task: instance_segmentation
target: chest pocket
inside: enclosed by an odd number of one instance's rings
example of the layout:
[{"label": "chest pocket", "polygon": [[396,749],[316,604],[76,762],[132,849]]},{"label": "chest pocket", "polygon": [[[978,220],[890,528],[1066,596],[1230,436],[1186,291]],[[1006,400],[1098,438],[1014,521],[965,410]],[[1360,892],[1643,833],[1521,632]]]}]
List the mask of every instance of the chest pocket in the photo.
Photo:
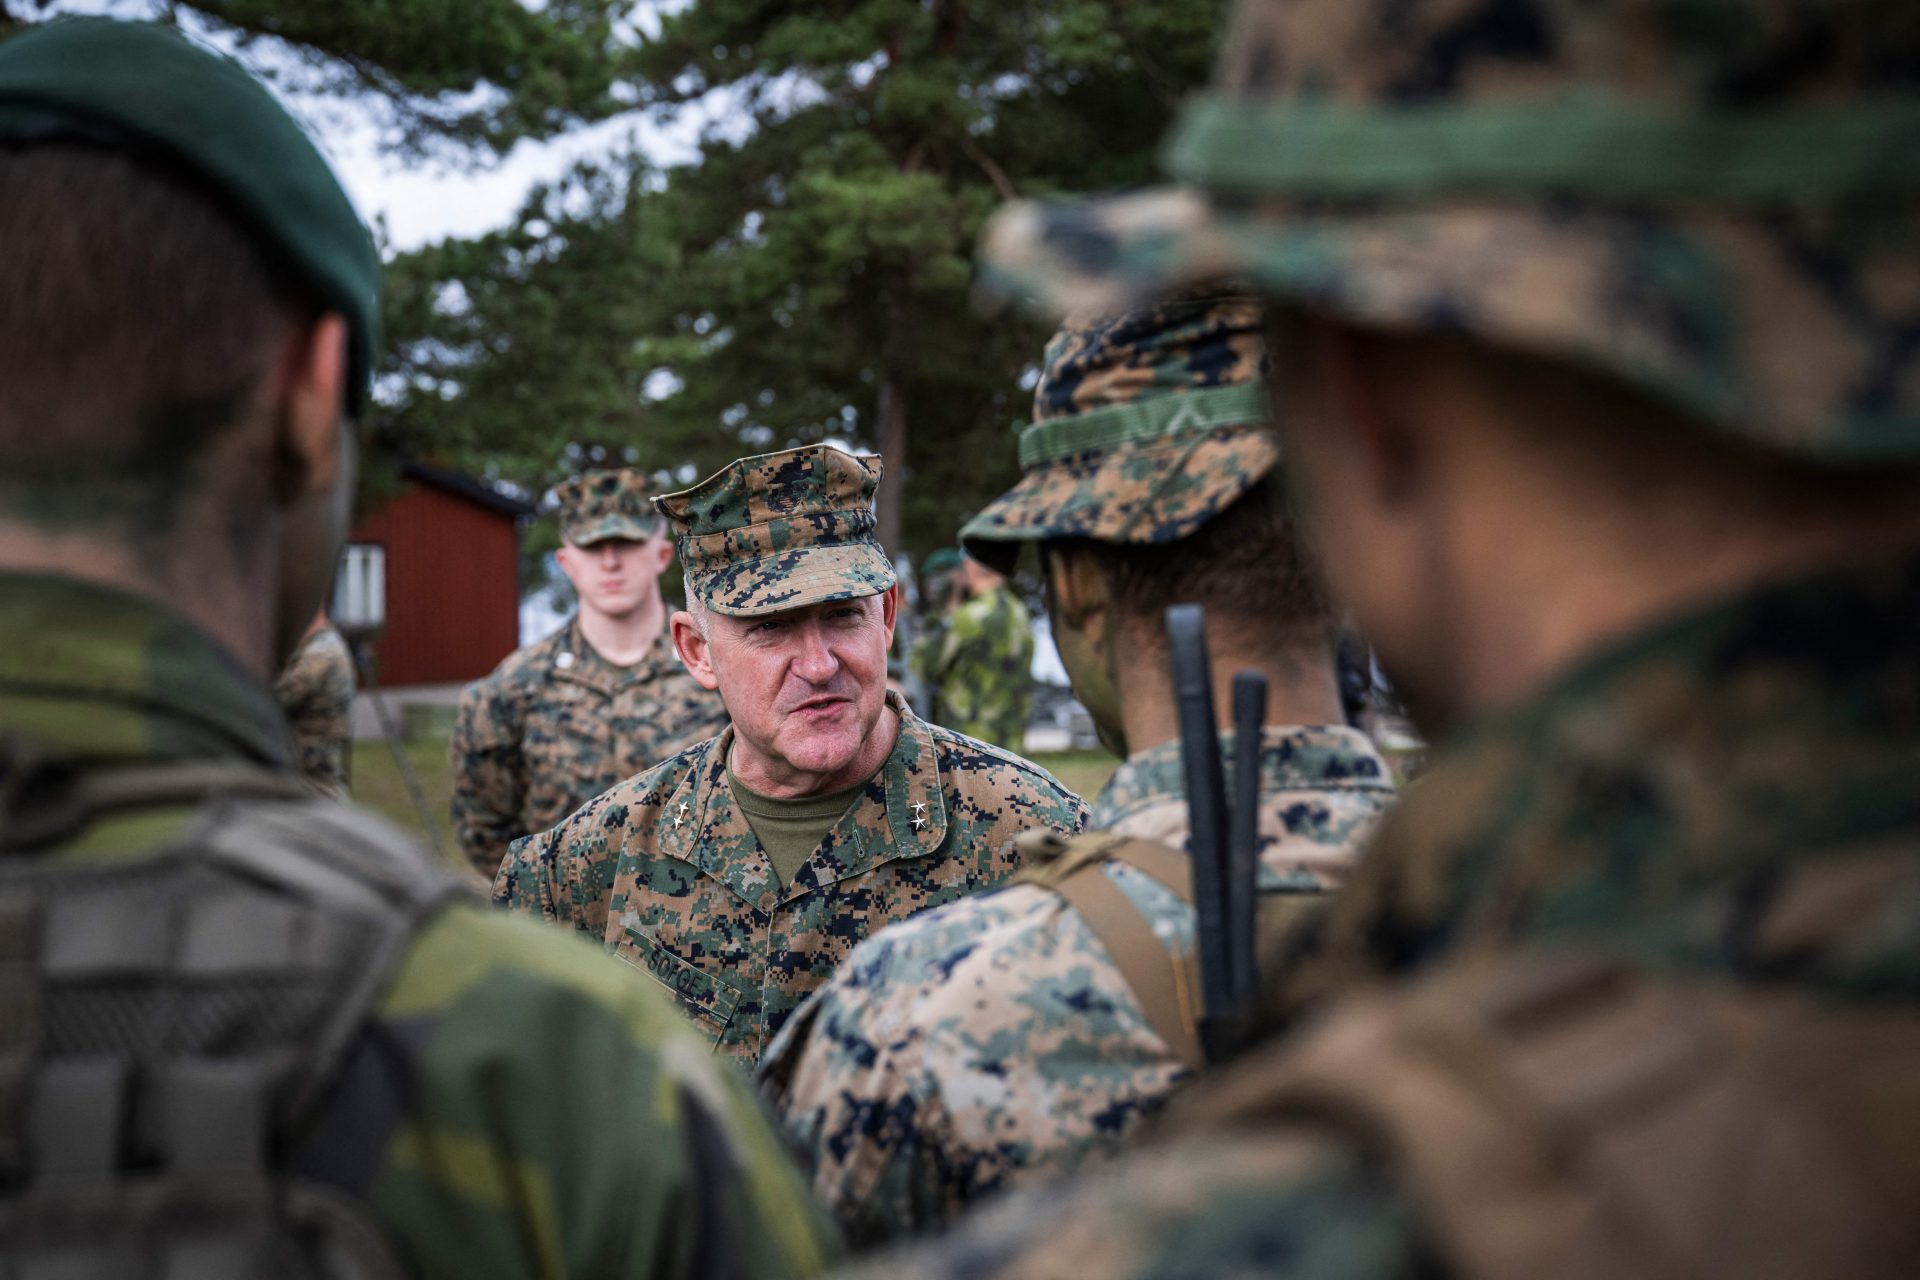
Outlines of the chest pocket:
[{"label": "chest pocket", "polygon": [[718,1044],[728,1026],[741,999],[740,992],[734,984],[687,961],[659,942],[630,927],[624,930],[622,941],[614,954],[644,971],[674,993],[682,1009],[709,1043]]}]

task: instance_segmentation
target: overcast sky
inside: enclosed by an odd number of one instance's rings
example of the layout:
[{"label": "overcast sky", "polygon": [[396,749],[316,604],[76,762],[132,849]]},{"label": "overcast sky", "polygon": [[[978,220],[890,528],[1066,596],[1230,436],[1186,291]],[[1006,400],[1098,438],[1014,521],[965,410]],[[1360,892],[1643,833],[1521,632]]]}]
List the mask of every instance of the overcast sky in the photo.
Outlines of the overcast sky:
[{"label": "overcast sky", "polygon": [[[664,166],[692,160],[698,133],[724,106],[708,104],[683,112],[664,126],[637,112],[539,144],[523,142],[501,159],[479,150],[450,159],[403,162],[381,148],[381,116],[373,105],[330,97],[312,97],[275,89],[331,157],[351,198],[369,221],[383,220],[391,250],[408,250],[448,236],[470,236],[507,224],[533,185],[561,177],[578,159],[615,152],[630,135],[649,158]],[[122,18],[151,19],[165,11],[165,0],[54,0],[54,12],[105,14]],[[259,71],[272,70],[279,45],[262,39],[243,51],[183,10],[182,27]],[[675,1],[640,0],[633,9],[634,25],[650,29],[653,10],[677,7]],[[530,8],[541,8],[545,0],[521,0]]]}]

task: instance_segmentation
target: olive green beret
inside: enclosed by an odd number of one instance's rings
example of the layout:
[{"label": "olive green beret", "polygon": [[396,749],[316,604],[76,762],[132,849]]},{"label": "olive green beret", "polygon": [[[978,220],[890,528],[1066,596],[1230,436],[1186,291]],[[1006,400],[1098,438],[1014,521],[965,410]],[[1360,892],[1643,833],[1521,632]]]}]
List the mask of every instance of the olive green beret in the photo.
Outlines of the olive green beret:
[{"label": "olive green beret", "polygon": [[80,140],[127,150],[192,178],[249,228],[331,309],[341,312],[351,327],[349,408],[357,414],[366,407],[379,337],[380,262],[372,237],[314,143],[267,89],[236,63],[158,25],[91,18],[52,21],[0,44],[0,142],[11,145]]}]

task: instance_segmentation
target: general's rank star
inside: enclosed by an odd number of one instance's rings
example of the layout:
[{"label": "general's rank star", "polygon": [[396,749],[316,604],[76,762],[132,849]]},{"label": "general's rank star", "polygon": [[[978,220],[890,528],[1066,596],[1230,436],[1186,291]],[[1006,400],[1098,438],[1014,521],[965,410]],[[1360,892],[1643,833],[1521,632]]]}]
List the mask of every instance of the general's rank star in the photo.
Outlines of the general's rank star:
[{"label": "general's rank star", "polygon": [[914,813],[912,820],[914,828],[918,830],[924,827],[928,820],[926,814],[927,802],[914,802],[912,806]]},{"label": "general's rank star", "polygon": [[682,802],[679,806],[678,812],[673,816],[673,824],[676,829],[682,826],[685,820],[685,816],[689,810],[689,806],[686,802]]}]

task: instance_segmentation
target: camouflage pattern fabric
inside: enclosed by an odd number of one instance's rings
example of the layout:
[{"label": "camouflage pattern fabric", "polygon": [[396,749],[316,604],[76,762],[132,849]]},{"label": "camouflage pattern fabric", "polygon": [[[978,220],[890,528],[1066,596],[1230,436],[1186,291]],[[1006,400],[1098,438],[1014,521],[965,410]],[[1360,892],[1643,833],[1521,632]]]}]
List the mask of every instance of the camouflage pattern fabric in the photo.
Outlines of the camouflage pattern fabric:
[{"label": "camouflage pattern fabric", "polygon": [[1020,867],[1013,836],[1038,826],[1069,834],[1083,827],[1086,806],[1045,771],[1016,756],[917,719],[896,693],[886,703],[899,721],[898,743],[860,798],[789,882],[781,883],[725,780],[732,729],[613,789],[549,832],[517,842],[494,883],[496,903],[580,930],[675,993],[707,1044],[749,1064],[805,997],[829,976],[855,944],[885,924],[1004,881]]},{"label": "camouflage pattern fabric", "polygon": [[1034,640],[1031,620],[1019,598],[1003,583],[964,602],[949,614],[937,648],[924,664],[924,678],[935,701],[940,722],[961,733],[1016,752],[1022,747],[1031,707]]},{"label": "camouflage pattern fabric", "polygon": [[880,458],[853,455],[824,444],[739,459],[691,489],[656,497],[653,504],[673,528],[688,587],[711,611],[738,616],[755,616],[806,605],[880,594],[896,583],[892,565],[874,537],[873,498],[883,472]]},{"label": "camouflage pattern fabric", "polygon": [[571,545],[584,547],[603,540],[618,538],[643,541],[663,533],[664,521],[652,507],[649,482],[644,473],[630,469],[588,471],[557,486],[553,492],[558,505],[562,537]]},{"label": "camouflage pattern fabric", "polygon": [[1920,348],[1903,337],[1920,325],[1920,170],[1907,161],[1920,141],[1920,95],[1909,70],[1920,57],[1920,32],[1905,5],[1814,0],[1638,0],[1615,4],[1499,3],[1481,0],[1253,0],[1238,7],[1214,90],[1189,106],[1167,152],[1171,173],[1201,190],[1150,192],[1098,204],[1018,205],[989,227],[985,256],[1001,287],[1060,309],[1111,309],[1200,280],[1232,275],[1274,298],[1390,330],[1441,327],[1505,348],[1551,354],[1613,375],[1732,435],[1785,451],[1844,459],[1920,452]]},{"label": "camouflage pattern fabric", "polygon": [[357,688],[354,660],[348,645],[337,629],[328,626],[304,638],[274,683],[274,694],[292,729],[298,767],[310,787],[318,794],[337,799],[347,799],[347,755],[350,739],[350,711]]},{"label": "camouflage pattern fabric", "polygon": [[[1353,881],[1333,903],[1304,981],[1319,991],[1408,982],[1449,959],[1496,947],[1606,940],[1652,970],[1803,997],[1825,1007],[1903,1008],[1920,1017],[1920,920],[1912,871],[1920,830],[1920,556],[1780,581],[1651,629],[1579,665],[1541,695],[1452,744],[1385,822]],[[934,1250],[904,1255],[862,1275],[1156,1277],[1212,1275],[1376,1277],[1445,1274],[1422,1227],[1419,1195],[1377,1149],[1318,1123],[1306,1130],[1278,1118],[1229,1131],[1183,1130],[1173,1116],[1166,1142],[1115,1163],[1104,1176],[990,1211]],[[1906,887],[1862,905],[1835,935],[1758,928],[1794,885],[1794,872],[1865,850],[1906,859]],[[1259,1055],[1290,1053],[1285,1037]]]},{"label": "camouflage pattern fabric", "polygon": [[[1190,1072],[1150,1027],[1136,997],[1092,930],[1058,895],[1037,886],[1017,885],[960,901],[886,929],[856,948],[846,964],[782,1031],[762,1063],[762,1083],[794,1150],[812,1166],[815,1190],[855,1247],[902,1238],[952,1222],[983,1197],[1043,1183],[1120,1150]],[[1394,799],[1387,767],[1360,732],[1344,727],[1270,727],[1262,748],[1259,891],[1270,898],[1318,896],[1344,882],[1362,841]],[[1092,827],[1185,847],[1187,811],[1178,743],[1137,753],[1121,765],[1095,804]],[[1174,950],[1194,947],[1194,912],[1168,889],[1133,867],[1108,862],[1104,870]]]},{"label": "camouflage pattern fabric", "polygon": [[1188,537],[1260,481],[1279,461],[1279,445],[1269,428],[1262,307],[1250,297],[1210,290],[1120,315],[1075,317],[1049,343],[1035,397],[1034,423],[1019,433],[1023,479],[970,520],[960,534],[968,552],[1003,574],[1012,568],[1022,542],[1082,537],[1113,543],[1165,543]]},{"label": "camouflage pattern fabric", "polygon": [[[341,1081],[287,1159],[300,1173],[366,1205],[416,1274],[438,1276],[798,1277],[816,1273],[830,1256],[829,1235],[746,1090],[702,1058],[678,1016],[650,985],[574,940],[474,904],[444,907],[414,939],[371,1017],[345,1055]],[[0,575],[0,735],[79,768],[142,762],[248,762],[292,771],[291,740],[270,692],[211,639],[153,604],[119,593],[44,577]],[[135,864],[187,832],[198,808],[178,805],[110,812],[40,857]]]},{"label": "camouflage pattern fabric", "polygon": [[617,667],[600,656],[581,632],[576,618],[554,635],[511,654],[490,676],[464,690],[450,747],[453,777],[452,824],[461,850],[476,869],[491,879],[514,840],[552,827],[591,798],[719,732],[728,722],[718,695],[699,686],[680,661],[665,627],[647,654],[632,667]]}]

